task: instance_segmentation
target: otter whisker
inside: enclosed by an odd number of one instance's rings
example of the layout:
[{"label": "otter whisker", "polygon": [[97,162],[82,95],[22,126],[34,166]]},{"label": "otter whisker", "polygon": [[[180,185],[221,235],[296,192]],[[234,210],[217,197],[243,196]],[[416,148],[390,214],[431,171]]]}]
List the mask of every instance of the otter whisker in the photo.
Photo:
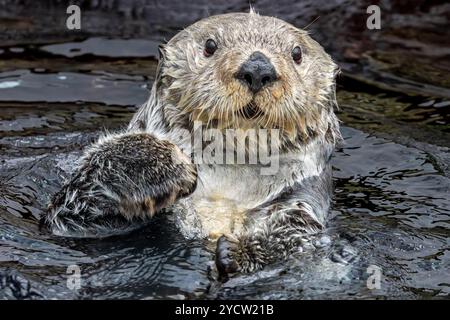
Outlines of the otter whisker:
[{"label": "otter whisker", "polygon": [[308,28],[317,21],[320,17],[321,16],[317,16],[316,18],[307,25],[304,27],[302,28],[305,30]]}]

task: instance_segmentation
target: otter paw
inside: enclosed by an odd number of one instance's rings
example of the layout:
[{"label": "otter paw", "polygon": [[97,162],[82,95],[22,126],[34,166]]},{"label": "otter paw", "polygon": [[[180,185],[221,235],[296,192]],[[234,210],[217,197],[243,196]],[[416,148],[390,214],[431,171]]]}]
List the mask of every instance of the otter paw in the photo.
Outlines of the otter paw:
[{"label": "otter paw", "polygon": [[195,190],[197,182],[197,172],[195,164],[191,163],[191,159],[186,155],[175,145],[168,141],[160,140],[150,134],[139,132],[130,132],[126,133],[112,134],[103,137],[85,152],[81,163],[70,180],[53,198],[46,212],[41,219],[41,226],[46,226],[56,234],[65,235],[69,232],[95,233],[101,229],[116,230],[118,224],[129,225],[152,217],[158,212],[173,204],[178,199],[189,195]]},{"label": "otter paw", "polygon": [[239,242],[229,237],[223,235],[217,240],[216,255],[215,261],[217,269],[219,273],[219,278],[226,280],[228,279],[228,275],[236,272],[240,271],[240,267],[237,259],[239,251]]}]

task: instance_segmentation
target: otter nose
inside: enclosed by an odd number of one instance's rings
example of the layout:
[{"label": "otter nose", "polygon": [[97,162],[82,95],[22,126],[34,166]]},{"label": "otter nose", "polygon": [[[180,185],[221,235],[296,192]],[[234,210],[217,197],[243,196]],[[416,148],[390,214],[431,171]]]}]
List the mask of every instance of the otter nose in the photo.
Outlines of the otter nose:
[{"label": "otter nose", "polygon": [[265,86],[277,80],[277,75],[274,67],[269,60],[263,53],[257,51],[252,53],[248,60],[243,63],[240,68],[236,75],[236,79],[237,78],[247,85],[252,92],[255,93]]}]

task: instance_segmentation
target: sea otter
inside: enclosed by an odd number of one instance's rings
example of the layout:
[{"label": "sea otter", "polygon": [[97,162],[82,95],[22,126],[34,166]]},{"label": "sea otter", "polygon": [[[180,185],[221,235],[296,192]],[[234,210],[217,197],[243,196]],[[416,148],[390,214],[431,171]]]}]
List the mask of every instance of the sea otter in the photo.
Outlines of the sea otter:
[{"label": "sea otter", "polygon": [[[123,231],[158,214],[168,214],[186,237],[205,237],[216,242],[216,266],[223,276],[237,271],[248,272],[260,269],[269,263],[285,258],[300,247],[307,238],[324,227],[332,191],[330,158],[336,145],[341,139],[338,120],[334,112],[336,106],[335,87],[336,65],[322,47],[304,31],[277,18],[259,15],[251,9],[250,13],[236,13],[213,16],[199,21],[178,33],[160,49],[161,57],[149,99],[136,113],[126,131],[106,134],[87,150],[73,176],[54,197],[41,221],[56,234],[72,236],[101,236]],[[212,141],[207,129],[214,129],[225,134],[230,130],[266,130],[268,139],[276,149],[277,171],[271,174],[262,174],[263,163],[193,162],[193,154],[205,144],[192,142],[192,137],[201,129],[200,139]],[[262,148],[262,140],[245,146],[245,159],[252,153],[274,151]]]}]

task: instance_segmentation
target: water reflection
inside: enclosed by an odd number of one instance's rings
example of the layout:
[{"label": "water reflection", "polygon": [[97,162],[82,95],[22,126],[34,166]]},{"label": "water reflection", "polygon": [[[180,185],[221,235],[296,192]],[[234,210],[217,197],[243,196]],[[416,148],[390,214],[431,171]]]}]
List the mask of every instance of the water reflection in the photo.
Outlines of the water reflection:
[{"label": "water reflection", "polygon": [[[245,298],[363,298],[372,297],[391,298],[444,297],[450,294],[450,242],[449,238],[450,222],[450,158],[448,150],[448,102],[444,97],[412,96],[381,89],[355,80],[342,82],[338,98],[342,109],[339,116],[346,123],[342,130],[346,141],[333,160],[336,192],[328,228],[313,244],[287,261],[269,267],[259,273],[237,276],[224,285],[215,282],[210,271],[212,253],[203,241],[186,241],[168,221],[168,217],[160,217],[148,225],[130,234],[104,239],[76,240],[53,237],[39,230],[37,220],[49,199],[74,168],[84,147],[94,140],[104,128],[114,130],[125,126],[136,109],[147,97],[148,74],[156,67],[156,61],[150,60],[154,50],[152,42],[138,40],[127,42],[127,48],[111,39],[95,38],[80,42],[61,43],[37,48],[9,49],[3,52],[14,57],[14,62],[0,72],[0,298]],[[368,265],[378,265],[383,271],[382,287],[376,290],[369,290],[366,285]],[[78,264],[82,272],[82,287],[78,292],[67,288],[67,266]],[[29,57],[31,51],[46,57],[39,66]],[[113,46],[109,54],[102,46],[106,44]]]}]

